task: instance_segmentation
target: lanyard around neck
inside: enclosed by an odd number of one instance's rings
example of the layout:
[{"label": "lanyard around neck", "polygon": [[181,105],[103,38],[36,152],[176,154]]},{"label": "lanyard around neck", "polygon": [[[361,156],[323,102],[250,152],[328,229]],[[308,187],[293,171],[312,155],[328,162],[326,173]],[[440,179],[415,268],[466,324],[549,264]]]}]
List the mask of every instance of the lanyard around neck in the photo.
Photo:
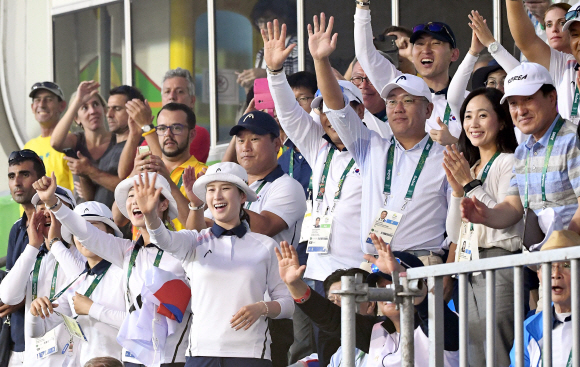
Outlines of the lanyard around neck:
[{"label": "lanyard around neck", "polygon": [[[32,300],[36,299],[38,295],[38,279],[41,263],[46,253],[39,253],[36,259],[33,271],[32,284]],[[52,299],[54,296],[56,288],[57,277],[58,273],[58,269],[59,263],[58,265],[58,261],[55,265],[51,282],[51,286],[49,298]]]},{"label": "lanyard around neck", "polygon": [[578,117],[578,107],[580,100],[580,95],[578,87],[576,85],[574,96],[572,108],[571,113],[571,118]]},{"label": "lanyard around neck", "polygon": [[[424,167],[425,163],[433,144],[431,137],[430,136],[426,143],[413,175],[405,197],[405,202],[402,208],[403,210],[407,204],[412,199],[418,179]],[[386,172],[384,186],[385,206],[387,201],[387,200],[391,193],[392,178],[395,152],[395,141],[393,137],[391,140],[391,145],[388,151]]]},{"label": "lanyard around neck", "polygon": [[[256,191],[256,195],[258,195],[265,185],[266,183],[265,179],[259,186]],[[248,202],[245,209],[250,209],[251,203],[252,202]]]},{"label": "lanyard around neck", "polygon": [[[130,259],[129,264],[127,275],[127,294],[129,302],[130,302],[129,293],[129,282],[134,266],[135,266],[136,258],[141,247],[141,245],[135,245],[132,251]],[[160,262],[164,252],[164,250],[160,249],[159,248],[155,259],[153,265],[155,267],[159,267]]]},{"label": "lanyard around neck", "polygon": [[451,113],[451,108],[449,104],[450,103],[447,103],[444,116],[443,123],[447,126],[449,126],[450,119]]},{"label": "lanyard around neck", "polygon": [[[498,150],[492,157],[489,161],[484,168],[482,172],[481,183],[483,184],[485,181],[493,163],[497,157],[501,154]],[[474,227],[473,223],[470,223],[470,231],[474,231]]]},{"label": "lanyard around neck", "polygon": [[[554,145],[557,136],[559,131],[563,125],[565,121],[564,119],[560,117],[551,133],[546,150],[544,161],[543,169],[541,178],[541,182],[542,202],[545,209],[546,206],[546,188],[545,183],[549,161]],[[530,157],[530,153],[529,150],[526,154],[525,173],[525,182],[524,205],[524,209],[529,209],[529,200],[528,169]]]},{"label": "lanyard around neck", "polygon": [[[107,272],[111,265],[110,262],[105,268],[103,272],[95,277],[92,282],[88,289],[85,291],[84,296],[89,297],[89,299],[96,287]],[[88,278],[88,274],[86,270],[85,270],[69,284],[63,289],[55,296],[51,296],[50,298],[51,302],[52,302],[57,299],[79,279],[82,275],[86,273]]]},{"label": "lanyard around neck", "polygon": [[[331,147],[326,160],[322,176],[320,181],[319,186],[318,194],[316,199],[318,203],[318,211],[320,208],[320,204],[323,200],[323,198],[325,191],[329,168],[334,152],[337,148]],[[333,212],[337,202],[340,200],[343,186],[346,177],[352,168],[355,163],[354,159],[352,157],[342,174],[338,182],[337,189],[333,198],[334,204],[332,208]]]}]

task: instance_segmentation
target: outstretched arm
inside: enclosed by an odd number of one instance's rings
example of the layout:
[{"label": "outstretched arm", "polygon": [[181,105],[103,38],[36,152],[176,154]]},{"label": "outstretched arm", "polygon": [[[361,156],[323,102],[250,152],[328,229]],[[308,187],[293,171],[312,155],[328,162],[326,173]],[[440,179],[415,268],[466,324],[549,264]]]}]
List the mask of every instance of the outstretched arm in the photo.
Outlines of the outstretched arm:
[{"label": "outstretched arm", "polygon": [[504,201],[493,208],[489,208],[475,197],[471,198],[464,198],[461,202],[461,212],[463,218],[472,223],[479,223],[492,228],[499,229],[504,229],[514,225],[522,219],[524,213],[524,209],[519,196],[511,195],[506,197]]}]

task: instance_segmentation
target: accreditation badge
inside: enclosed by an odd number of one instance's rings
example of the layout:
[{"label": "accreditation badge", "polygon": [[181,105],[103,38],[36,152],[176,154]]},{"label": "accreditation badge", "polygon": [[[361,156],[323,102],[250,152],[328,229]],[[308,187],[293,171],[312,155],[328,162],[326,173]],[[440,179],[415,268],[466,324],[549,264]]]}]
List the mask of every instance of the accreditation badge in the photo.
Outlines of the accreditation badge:
[{"label": "accreditation badge", "polygon": [[57,341],[55,329],[53,329],[45,334],[44,336],[39,338],[35,338],[35,350],[37,359],[43,359],[50,355],[51,355],[57,352]]},{"label": "accreditation badge", "polygon": [[368,244],[372,244],[372,240],[369,235],[374,234],[383,239],[386,244],[390,244],[395,233],[402,219],[403,214],[390,210],[385,209],[381,209],[378,214],[373,223],[366,241]]},{"label": "accreditation badge", "polygon": [[309,240],[310,238],[312,226],[312,206],[313,208],[312,200],[307,200],[306,202],[307,210],[306,210],[302,224],[302,226],[299,243],[305,242]]},{"label": "accreditation badge", "polygon": [[65,327],[71,336],[71,337],[75,337],[85,341],[88,341],[80,325],[77,321],[77,320],[73,318],[55,311],[55,314],[59,316],[63,319]]},{"label": "accreditation badge", "polygon": [[[477,239],[474,233],[473,225],[469,223],[462,222],[460,234],[456,249],[455,258],[455,262],[470,261],[479,259],[479,252]],[[480,273],[474,274],[475,275]]]},{"label": "accreditation badge", "polygon": [[312,217],[314,220],[311,226],[311,234],[307,246],[307,253],[327,254],[329,250],[329,245],[331,236],[332,222],[333,218],[332,215],[324,215],[320,216]]}]

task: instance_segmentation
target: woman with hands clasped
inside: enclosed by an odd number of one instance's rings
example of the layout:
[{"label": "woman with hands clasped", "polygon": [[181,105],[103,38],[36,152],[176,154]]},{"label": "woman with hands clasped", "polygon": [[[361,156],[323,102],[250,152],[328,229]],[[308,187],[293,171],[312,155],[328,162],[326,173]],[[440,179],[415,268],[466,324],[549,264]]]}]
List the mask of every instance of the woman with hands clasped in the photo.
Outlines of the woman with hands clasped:
[{"label": "woman with hands clasped", "polygon": [[[393,302],[377,302],[378,306],[386,317],[380,317],[356,314],[356,348],[367,354],[366,367],[379,367],[400,366],[402,359],[400,344],[400,313]],[[340,337],[341,329],[341,311],[339,306],[315,292],[305,284],[301,277],[306,267],[299,265],[296,250],[283,241],[280,250],[276,249],[279,265],[280,276],[287,286],[298,307],[324,331],[334,336]],[[368,286],[386,287],[392,283],[391,273],[397,270],[402,275],[408,268],[424,266],[422,262],[415,256],[406,252],[394,251],[373,233],[371,237],[379,258],[366,254],[365,259],[374,264],[379,269],[367,277]],[[414,298],[415,310],[414,336],[415,342],[415,366],[429,366],[428,316],[427,285],[420,281],[421,295]],[[444,310],[445,337],[444,342],[444,366],[459,366],[458,316],[445,305]]]},{"label": "woman with hands clasped", "polygon": [[[186,366],[270,366],[270,338],[267,326],[267,318],[289,318],[293,314],[294,304],[278,273],[278,265],[274,250],[277,244],[269,237],[250,231],[243,205],[247,201],[256,201],[257,195],[247,184],[247,173],[239,164],[226,162],[210,166],[205,175],[197,179],[193,187],[194,194],[208,205],[214,219],[214,225],[199,232],[187,230],[172,232],[165,228],[155,208],[161,191],[154,186],[160,176],[146,176],[135,185],[135,195],[152,241],[181,261],[188,277],[192,279],[191,290],[192,294],[191,307],[193,313]],[[267,291],[272,301],[263,300]]]},{"label": "woman with hands clasped", "polygon": [[[454,244],[450,248],[450,257],[459,251],[456,257],[460,261],[473,259],[476,253],[480,259],[513,254],[521,251],[521,235],[523,228],[520,223],[502,230],[490,228],[480,224],[463,223],[461,217],[461,200],[472,201],[475,206],[483,204],[491,208],[505,199],[509,188],[514,160],[513,153],[517,145],[511,117],[506,104],[500,104],[503,93],[497,89],[489,88],[480,88],[470,93],[465,100],[459,112],[463,127],[459,140],[459,146],[448,146],[445,154],[443,167],[446,173],[448,181],[453,190],[446,225],[446,230]],[[496,288],[501,289],[496,300],[496,321],[497,329],[496,348],[499,365],[509,365],[509,353],[513,340],[513,278],[510,270],[497,270],[496,275]],[[470,276],[468,303],[469,301],[470,365],[485,366],[485,279],[483,275]],[[456,245],[459,241],[469,243],[468,252],[463,251]]]},{"label": "woman with hands clasped", "polygon": [[[37,192],[46,197],[46,204],[58,220],[66,225],[67,229],[87,250],[115,266],[123,269],[123,291],[125,295],[125,309],[127,317],[133,312],[140,311],[143,304],[141,293],[145,280],[147,271],[154,267],[173,273],[178,278],[187,282],[185,274],[180,262],[174,257],[166,253],[152,241],[145,227],[144,216],[135,198],[134,184],[140,176],[131,177],[124,180],[118,185],[115,191],[115,198],[121,213],[130,220],[132,225],[139,229],[139,237],[137,241],[127,240],[102,231],[89,223],[86,218],[71,210],[65,206],[51,194],[56,186],[54,174],[51,178],[45,176],[35,183]],[[164,348],[161,354],[161,366],[168,367],[176,367],[185,365],[185,351],[187,346],[182,341],[189,331],[186,322],[176,324],[174,332],[166,337]],[[177,217],[177,206],[171,194],[168,182],[162,177],[158,177],[154,184],[159,191],[154,203],[149,203],[149,207],[154,207],[156,214],[167,222]],[[126,367],[143,366],[149,362],[140,361],[134,352],[123,349],[122,360]],[[191,314],[187,311],[183,316],[183,320],[189,320]],[[155,313],[155,317],[160,318],[166,317]],[[154,173],[142,173],[148,175],[152,177]]]},{"label": "woman with hands clasped", "polygon": [[[85,270],[73,281],[65,287],[60,288],[58,293],[52,297],[44,296],[36,298],[30,306],[30,312],[33,317],[26,317],[26,333],[34,338],[42,337],[64,322],[64,318],[54,314],[54,311],[76,319],[88,340],[70,339],[67,353],[71,359],[69,366],[83,365],[92,358],[107,355],[121,360],[122,348],[116,341],[117,334],[126,314],[124,305],[123,270],[102,259],[84,247],[77,238],[72,236],[65,225],[62,229],[62,235],[65,241],[74,245],[79,252],[86,258]],[[80,204],[75,208],[74,212],[85,218],[94,226],[103,232],[110,233],[118,237],[122,236],[121,232],[111,219],[112,213],[104,204],[91,201]],[[40,192],[40,197],[44,200],[52,201],[56,200],[53,193],[48,190]],[[76,344],[74,349],[71,344]]]}]

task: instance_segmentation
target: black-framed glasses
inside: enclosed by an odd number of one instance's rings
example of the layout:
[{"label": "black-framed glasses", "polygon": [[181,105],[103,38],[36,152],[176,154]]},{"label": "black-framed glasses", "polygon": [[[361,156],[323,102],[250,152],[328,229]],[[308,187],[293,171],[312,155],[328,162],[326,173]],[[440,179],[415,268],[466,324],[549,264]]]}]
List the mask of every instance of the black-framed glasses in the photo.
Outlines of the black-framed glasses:
[{"label": "black-framed glasses", "polygon": [[572,10],[566,13],[565,16],[565,20],[568,21],[577,18],[580,14],[580,8],[577,9],[573,10]]},{"label": "black-framed glasses", "polygon": [[175,124],[170,126],[162,125],[158,125],[156,128],[156,132],[159,136],[163,136],[167,134],[167,131],[172,131],[170,132],[174,135],[181,135],[184,131],[186,128],[186,126],[181,124]]},{"label": "black-framed glasses", "polygon": [[444,23],[436,22],[428,22],[430,23],[416,25],[413,29],[413,33],[427,30],[433,32],[438,33],[442,31],[445,31],[451,41],[451,44],[452,48],[456,48],[456,43],[455,39],[447,27]]},{"label": "black-framed glasses", "polygon": [[25,149],[18,151],[14,151],[10,154],[9,159],[9,165],[16,163],[20,161],[29,159],[33,159],[37,161],[42,164],[44,168],[44,164],[41,158],[33,151],[29,149]]},{"label": "black-framed glasses", "polygon": [[361,85],[366,79],[366,82],[370,85],[372,85],[372,83],[369,77],[353,77],[349,80],[356,86],[357,86]]}]

